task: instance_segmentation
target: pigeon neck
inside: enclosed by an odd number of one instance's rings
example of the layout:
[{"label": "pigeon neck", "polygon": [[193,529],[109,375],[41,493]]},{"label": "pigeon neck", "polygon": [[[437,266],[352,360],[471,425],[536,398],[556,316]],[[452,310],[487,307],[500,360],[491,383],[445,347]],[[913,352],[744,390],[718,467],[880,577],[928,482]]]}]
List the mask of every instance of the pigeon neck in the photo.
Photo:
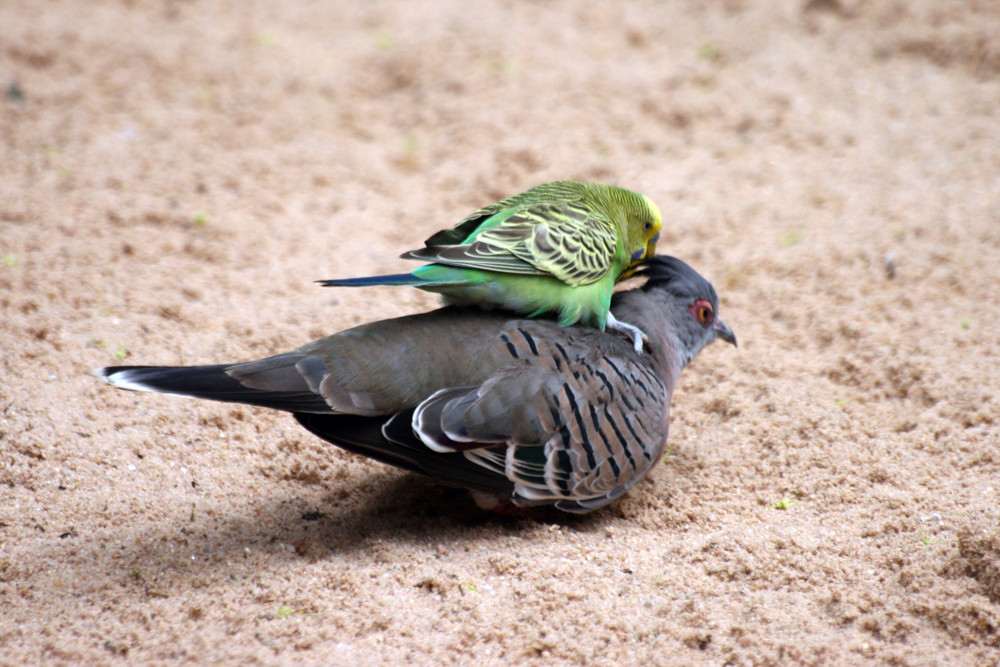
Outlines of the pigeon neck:
[{"label": "pigeon neck", "polygon": [[618,293],[613,310],[616,318],[639,327],[647,336],[649,341],[648,347],[651,354],[663,370],[664,378],[670,382],[675,382],[679,376],[681,369],[686,362],[680,353],[680,341],[675,328],[669,294],[652,292],[637,291]]}]

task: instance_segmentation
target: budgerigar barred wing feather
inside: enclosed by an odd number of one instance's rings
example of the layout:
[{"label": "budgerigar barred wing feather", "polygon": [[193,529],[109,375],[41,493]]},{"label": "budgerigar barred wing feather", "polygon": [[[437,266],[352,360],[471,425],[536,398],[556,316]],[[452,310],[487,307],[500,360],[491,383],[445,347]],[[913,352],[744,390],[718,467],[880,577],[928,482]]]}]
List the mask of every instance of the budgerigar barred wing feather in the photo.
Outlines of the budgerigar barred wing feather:
[{"label": "budgerigar barred wing feather", "polygon": [[611,269],[618,237],[613,224],[603,212],[589,208],[580,202],[558,202],[537,205],[510,217],[500,226],[484,231],[476,237],[477,241],[505,249],[517,257],[551,274],[569,285],[589,284],[606,276]]},{"label": "budgerigar barred wing feather", "polygon": [[509,215],[529,206],[548,201],[580,201],[583,197],[580,184],[565,179],[541,184],[527,191],[503,199],[477,210],[452,227],[435,233],[425,241],[425,246],[440,246],[457,245],[469,242],[475,233],[501,223],[505,216],[494,217],[501,213]]},{"label": "budgerigar barred wing feather", "polygon": [[549,275],[546,271],[510,253],[508,249],[482,242],[475,242],[467,245],[430,247],[409,251],[402,254],[401,258],[425,261],[440,265],[491,271],[506,274],[540,276]]},{"label": "budgerigar barred wing feather", "polygon": [[532,318],[547,313],[555,313],[563,327],[578,323],[602,330],[607,326],[632,338],[638,348],[644,338],[641,329],[608,315],[615,283],[631,275],[639,263],[651,257],[663,222],[656,204],[643,195],[611,185],[560,181],[545,183],[476,211],[453,227],[434,234],[425,243],[425,247],[404,253],[401,257],[426,262],[411,273],[319,281],[328,286],[409,285],[444,295],[449,303],[476,305],[486,309],[501,308]]},{"label": "budgerigar barred wing feather", "polygon": [[520,210],[498,213],[504,218],[502,223],[476,234],[468,244],[429,247],[404,253],[403,257],[452,266],[526,275],[552,275],[570,286],[589,284],[605,277],[611,269],[618,240],[614,225],[605,214],[578,201],[565,202],[542,202]]},{"label": "budgerigar barred wing feather", "polygon": [[620,496],[659,460],[665,441],[669,395],[660,373],[648,355],[636,354],[625,341],[582,330],[570,334],[544,322],[518,321],[503,330],[496,340],[517,363],[476,387],[440,391],[425,401],[414,412],[413,429],[426,445],[439,452],[463,451],[468,459],[514,482],[514,501],[523,505],[553,504],[569,512],[589,512]]}]

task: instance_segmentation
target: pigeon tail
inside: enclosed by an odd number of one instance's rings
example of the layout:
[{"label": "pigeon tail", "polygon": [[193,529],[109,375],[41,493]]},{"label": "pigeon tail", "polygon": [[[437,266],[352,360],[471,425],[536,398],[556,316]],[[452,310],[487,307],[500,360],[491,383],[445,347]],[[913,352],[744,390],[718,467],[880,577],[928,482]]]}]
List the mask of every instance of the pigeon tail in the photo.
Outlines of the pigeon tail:
[{"label": "pigeon tail", "polygon": [[304,388],[295,391],[259,389],[250,386],[229,375],[234,366],[223,364],[185,367],[126,366],[99,368],[90,373],[118,388],[225,402],[248,404],[288,411],[309,412],[330,412],[331,408],[322,396]]}]

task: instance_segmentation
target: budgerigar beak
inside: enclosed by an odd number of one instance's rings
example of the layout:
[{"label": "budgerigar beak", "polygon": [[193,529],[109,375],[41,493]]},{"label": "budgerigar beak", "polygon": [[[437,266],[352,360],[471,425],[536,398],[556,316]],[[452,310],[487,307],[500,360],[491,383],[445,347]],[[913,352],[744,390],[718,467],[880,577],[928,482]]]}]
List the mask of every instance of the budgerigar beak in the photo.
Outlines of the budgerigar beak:
[{"label": "budgerigar beak", "polygon": [[660,237],[660,233],[658,232],[648,241],[643,259],[647,260],[655,255],[656,244]]},{"label": "budgerigar beak", "polygon": [[727,342],[737,347],[737,340],[735,335],[731,329],[726,325],[722,319],[717,317],[712,326],[718,337]]}]

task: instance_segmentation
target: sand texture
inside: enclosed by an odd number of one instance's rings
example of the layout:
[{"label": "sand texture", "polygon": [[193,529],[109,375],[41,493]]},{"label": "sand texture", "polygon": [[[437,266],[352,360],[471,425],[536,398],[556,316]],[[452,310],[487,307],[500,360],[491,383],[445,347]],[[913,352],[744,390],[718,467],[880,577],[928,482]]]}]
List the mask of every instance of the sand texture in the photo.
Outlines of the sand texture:
[{"label": "sand texture", "polygon": [[[993,0],[763,0],[592,2],[245,2],[0,2],[0,500],[0,663],[458,664],[601,665],[995,665],[1000,663],[1000,6]],[[660,251],[682,257],[713,282],[741,347],[714,344],[686,369],[673,400],[670,440],[664,462],[619,502],[591,516],[554,521],[504,520],[478,511],[466,494],[337,450],[305,432],[287,415],[260,409],[115,390],[86,373],[98,365],[224,363],[271,355],[359,323],[435,308],[435,296],[408,288],[328,289],[315,279],[397,272],[415,266],[396,257],[483,204],[559,177],[613,183],[649,194],[665,213]]]}]

